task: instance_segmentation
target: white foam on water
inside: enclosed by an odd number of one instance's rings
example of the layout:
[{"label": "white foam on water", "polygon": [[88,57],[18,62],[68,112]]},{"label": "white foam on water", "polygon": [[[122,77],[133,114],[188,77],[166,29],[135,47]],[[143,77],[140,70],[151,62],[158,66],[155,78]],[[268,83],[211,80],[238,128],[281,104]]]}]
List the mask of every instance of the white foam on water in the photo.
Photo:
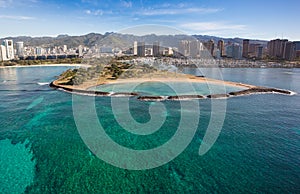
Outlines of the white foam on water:
[{"label": "white foam on water", "polygon": [[36,84],[41,85],[49,85],[51,83],[47,82],[39,82]]}]

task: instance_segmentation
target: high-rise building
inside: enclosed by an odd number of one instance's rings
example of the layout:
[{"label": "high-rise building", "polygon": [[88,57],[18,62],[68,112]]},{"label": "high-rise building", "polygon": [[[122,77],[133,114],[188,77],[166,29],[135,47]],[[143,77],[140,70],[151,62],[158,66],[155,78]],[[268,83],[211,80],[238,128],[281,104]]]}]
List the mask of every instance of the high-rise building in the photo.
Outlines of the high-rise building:
[{"label": "high-rise building", "polygon": [[222,57],[226,56],[225,49],[225,44],[223,40],[219,40],[217,45],[217,49],[218,48],[220,53],[220,57]]},{"label": "high-rise building", "polygon": [[193,40],[195,41],[190,41],[189,45],[190,47],[190,56],[194,58],[198,56],[199,54],[199,41],[197,40]]},{"label": "high-rise building", "polygon": [[4,61],[8,60],[7,57],[6,51],[6,47],[2,45],[0,45],[0,61]]},{"label": "high-rise building", "polygon": [[207,42],[205,44],[206,49],[208,50],[212,57],[214,54],[214,42],[212,39]]},{"label": "high-rise building", "polygon": [[16,53],[18,57],[23,57],[24,55],[24,43],[22,42],[16,42]]},{"label": "high-rise building", "polygon": [[232,44],[228,45],[226,47],[226,55],[228,58],[232,58],[233,54],[233,48]]},{"label": "high-rise building", "polygon": [[79,45],[78,50],[78,57],[83,57],[83,46],[81,45]]},{"label": "high-rise building", "polygon": [[296,44],[294,42],[288,41],[289,42],[285,42],[284,52],[284,56],[283,58],[287,60],[294,60],[296,56]]},{"label": "high-rise building", "polygon": [[153,45],[153,50],[152,48],[153,54],[153,56],[156,57],[160,55],[160,43],[158,42],[154,42]]},{"label": "high-rise building", "polygon": [[259,45],[261,46],[258,46],[257,53],[257,57],[258,59],[262,59],[263,57],[263,46]]},{"label": "high-rise building", "polygon": [[35,52],[36,56],[37,54],[38,56],[43,54],[43,49],[40,47],[36,47]]},{"label": "high-rise building", "polygon": [[274,39],[276,40],[271,40],[269,43],[269,44],[268,48],[270,52],[269,53],[270,56],[273,57],[281,59],[285,58],[284,57],[284,52],[285,42],[289,41],[285,39],[282,40],[278,39]]},{"label": "high-rise building", "polygon": [[3,61],[2,56],[1,44],[0,46],[0,62]]},{"label": "high-rise building", "polygon": [[187,40],[182,40],[181,42],[180,40],[179,49],[179,53],[184,56],[189,56],[190,54],[190,42]]},{"label": "high-rise building", "polygon": [[179,46],[179,53],[184,56],[189,57],[194,57],[192,58],[200,57],[201,53],[204,49],[204,46],[202,42],[198,40],[190,40],[192,41],[185,40],[181,40]]},{"label": "high-rise building", "polygon": [[294,41],[295,47],[296,45],[296,50],[299,51],[300,49],[300,41]]},{"label": "high-rise building", "polygon": [[249,50],[249,39],[244,39],[243,42],[243,44],[242,57],[247,58],[248,58]]},{"label": "high-rise building", "polygon": [[241,45],[237,44],[230,44],[232,45],[228,45],[226,48],[226,53],[227,57],[235,59],[240,59],[242,54],[242,50]]},{"label": "high-rise building", "polygon": [[137,49],[138,45],[137,41],[134,41],[133,50],[133,54],[136,55],[137,55]]},{"label": "high-rise building", "polygon": [[300,56],[300,41],[295,41],[294,44],[295,42],[296,50],[296,57],[299,58]]},{"label": "high-rise building", "polygon": [[258,46],[259,48],[260,44],[249,44],[248,57],[252,57],[257,55],[258,50]]},{"label": "high-rise building", "polygon": [[145,55],[145,42],[138,42],[137,45],[137,56],[142,57],[146,56]]},{"label": "high-rise building", "polygon": [[221,52],[218,48],[214,50],[214,55],[213,55],[216,59],[220,59],[221,57]]},{"label": "high-rise building", "polygon": [[242,55],[242,49],[241,45],[237,44],[234,44],[233,47],[233,58],[236,59],[241,59]]},{"label": "high-rise building", "polygon": [[269,57],[279,59],[293,60],[296,56],[296,45],[292,42],[290,42],[286,39],[276,39],[268,42],[268,53]]},{"label": "high-rise building", "polygon": [[63,52],[65,52],[66,54],[67,50],[67,45],[63,45]]},{"label": "high-rise building", "polygon": [[5,46],[6,50],[6,56],[7,60],[13,60],[14,58],[14,54],[13,41],[11,40],[6,40],[8,39],[4,40],[3,41],[3,46]]}]

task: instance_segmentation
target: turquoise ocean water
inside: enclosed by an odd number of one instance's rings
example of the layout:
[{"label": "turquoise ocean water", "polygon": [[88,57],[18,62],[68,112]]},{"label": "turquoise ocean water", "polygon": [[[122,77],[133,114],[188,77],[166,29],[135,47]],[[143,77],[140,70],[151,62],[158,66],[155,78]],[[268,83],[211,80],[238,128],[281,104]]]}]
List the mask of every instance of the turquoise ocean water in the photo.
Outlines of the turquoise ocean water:
[{"label": "turquoise ocean water", "polygon": [[[210,95],[210,88],[214,87],[213,88],[214,92],[219,93],[238,91],[245,89],[246,88],[240,87],[225,86],[222,84],[210,84],[210,86],[205,83],[195,83],[173,82],[148,82],[150,81],[141,83],[136,86],[136,83],[129,83],[107,84],[89,88],[89,90],[93,90],[107,92],[128,92],[131,88],[135,88],[132,91],[144,96],[163,96],[186,95],[197,95],[195,94],[204,95]],[[190,89],[193,88],[193,90]]]},{"label": "turquoise ocean water", "polygon": [[[216,142],[209,152],[202,156],[198,155],[199,147],[208,125],[210,117],[211,102],[208,98],[199,101],[201,112],[200,121],[195,136],[190,144],[177,158],[162,166],[148,170],[134,171],[117,168],[97,158],[87,147],[81,138],[75,124],[72,109],[72,94],[49,88],[47,84],[68,67],[32,67],[28,68],[6,68],[0,69],[0,177],[0,193],[130,193],[134,192],[143,193],[201,193],[205,192],[230,193],[300,193],[300,95],[291,96],[272,94],[256,95],[227,98],[227,109],[225,121],[221,133]],[[110,97],[97,97],[95,102],[99,120],[110,137],[118,143],[132,149],[147,149],[159,146],[168,141],[176,131],[180,119],[179,102],[173,101],[162,102],[166,108],[167,119],[160,130],[150,135],[141,137],[128,133],[117,124],[113,115]],[[291,90],[300,93],[300,69],[221,69],[224,80],[240,82]],[[150,119],[149,106],[153,102],[143,102],[136,100],[134,96],[130,101],[130,110],[133,117],[140,122],[146,122]],[[141,88],[146,94],[151,90],[155,90],[156,85],[147,85]],[[186,72],[197,75],[202,73],[194,69],[186,69]],[[86,95],[79,98],[95,99]],[[213,71],[208,69],[206,75]],[[235,88],[226,88],[230,90]]]}]

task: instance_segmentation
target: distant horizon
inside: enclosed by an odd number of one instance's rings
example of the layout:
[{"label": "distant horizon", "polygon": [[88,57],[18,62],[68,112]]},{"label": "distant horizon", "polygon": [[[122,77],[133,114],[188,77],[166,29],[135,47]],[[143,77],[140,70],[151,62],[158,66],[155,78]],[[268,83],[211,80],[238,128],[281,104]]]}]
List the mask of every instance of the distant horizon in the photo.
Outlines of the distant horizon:
[{"label": "distant horizon", "polygon": [[[139,35],[135,34],[122,33],[118,32],[103,32],[105,33],[97,32],[86,32],[88,33],[78,34],[69,34],[65,33],[54,35],[39,35],[35,36],[27,35],[22,35],[10,36],[0,37],[0,39],[15,38],[21,37],[40,38],[57,38],[60,36],[76,37],[77,36],[85,36],[91,34],[95,34],[104,35],[109,33],[126,35],[140,36],[138,37],[145,36],[153,35],[160,36],[203,36],[219,38],[224,39],[245,39],[261,41],[269,41],[275,39],[283,39],[281,38],[277,37],[269,40],[265,39],[253,38],[235,37],[227,37],[217,36],[205,34],[158,34],[152,33]],[[287,38],[282,38],[285,39],[287,39],[291,41],[300,41],[300,39],[298,40],[291,40]]]},{"label": "distant horizon", "polygon": [[50,1],[30,0],[5,0],[0,2],[0,26],[4,26],[0,32],[0,37],[14,37],[22,35],[34,37],[38,37],[45,36],[54,37],[60,34],[68,34],[73,36],[95,32],[104,33],[108,31],[118,32],[136,26],[148,24],[167,26],[183,32],[188,35],[199,34],[206,34],[217,37],[226,37],[230,38],[241,37],[245,39],[270,40],[278,38],[288,39],[292,41],[300,40],[300,28],[297,24],[300,13],[299,14],[300,1],[296,0],[277,1],[273,2],[256,0],[248,1],[216,0],[205,1],[201,0],[184,1],[180,0],[165,1],[127,0],[114,1],[106,0],[68,0],[62,1],[54,0]]}]

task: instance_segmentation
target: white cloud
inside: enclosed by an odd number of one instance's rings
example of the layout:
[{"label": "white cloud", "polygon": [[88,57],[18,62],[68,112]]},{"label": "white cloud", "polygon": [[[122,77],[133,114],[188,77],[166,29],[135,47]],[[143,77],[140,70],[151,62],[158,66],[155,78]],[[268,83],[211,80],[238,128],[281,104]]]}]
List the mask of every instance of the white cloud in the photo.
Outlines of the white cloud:
[{"label": "white cloud", "polygon": [[4,19],[19,20],[32,20],[36,18],[33,17],[23,16],[19,16],[5,15],[0,15],[0,19]]},{"label": "white cloud", "polygon": [[98,15],[103,15],[103,11],[99,9],[100,10],[93,10],[95,11],[90,10],[86,10],[85,13],[89,15],[100,16]]},{"label": "white cloud", "polygon": [[172,9],[152,9],[144,10],[139,14],[148,16],[159,15],[169,15],[186,14],[192,14],[190,13],[199,14],[204,14],[215,13],[221,11],[221,9],[211,8],[185,8],[177,9],[179,8],[176,8]]},{"label": "white cloud", "polygon": [[197,34],[208,35],[224,37],[232,37],[230,38],[239,37],[244,37],[245,33],[247,33],[249,27],[245,25],[238,24],[234,24],[227,22],[221,21],[218,21],[214,22],[200,22],[184,23],[179,25],[179,27],[185,31],[190,34]]},{"label": "white cloud", "polygon": [[196,22],[192,23],[186,23],[179,25],[182,27],[191,30],[203,32],[204,31],[214,31],[231,30],[245,30],[246,26],[245,25],[231,24],[224,22]]},{"label": "white cloud", "polygon": [[39,2],[38,0],[0,0],[0,8],[13,7],[26,6],[30,6],[31,4],[35,4]]},{"label": "white cloud", "polygon": [[123,6],[127,8],[131,8],[132,6],[132,2],[130,1],[121,1],[122,5]]}]

